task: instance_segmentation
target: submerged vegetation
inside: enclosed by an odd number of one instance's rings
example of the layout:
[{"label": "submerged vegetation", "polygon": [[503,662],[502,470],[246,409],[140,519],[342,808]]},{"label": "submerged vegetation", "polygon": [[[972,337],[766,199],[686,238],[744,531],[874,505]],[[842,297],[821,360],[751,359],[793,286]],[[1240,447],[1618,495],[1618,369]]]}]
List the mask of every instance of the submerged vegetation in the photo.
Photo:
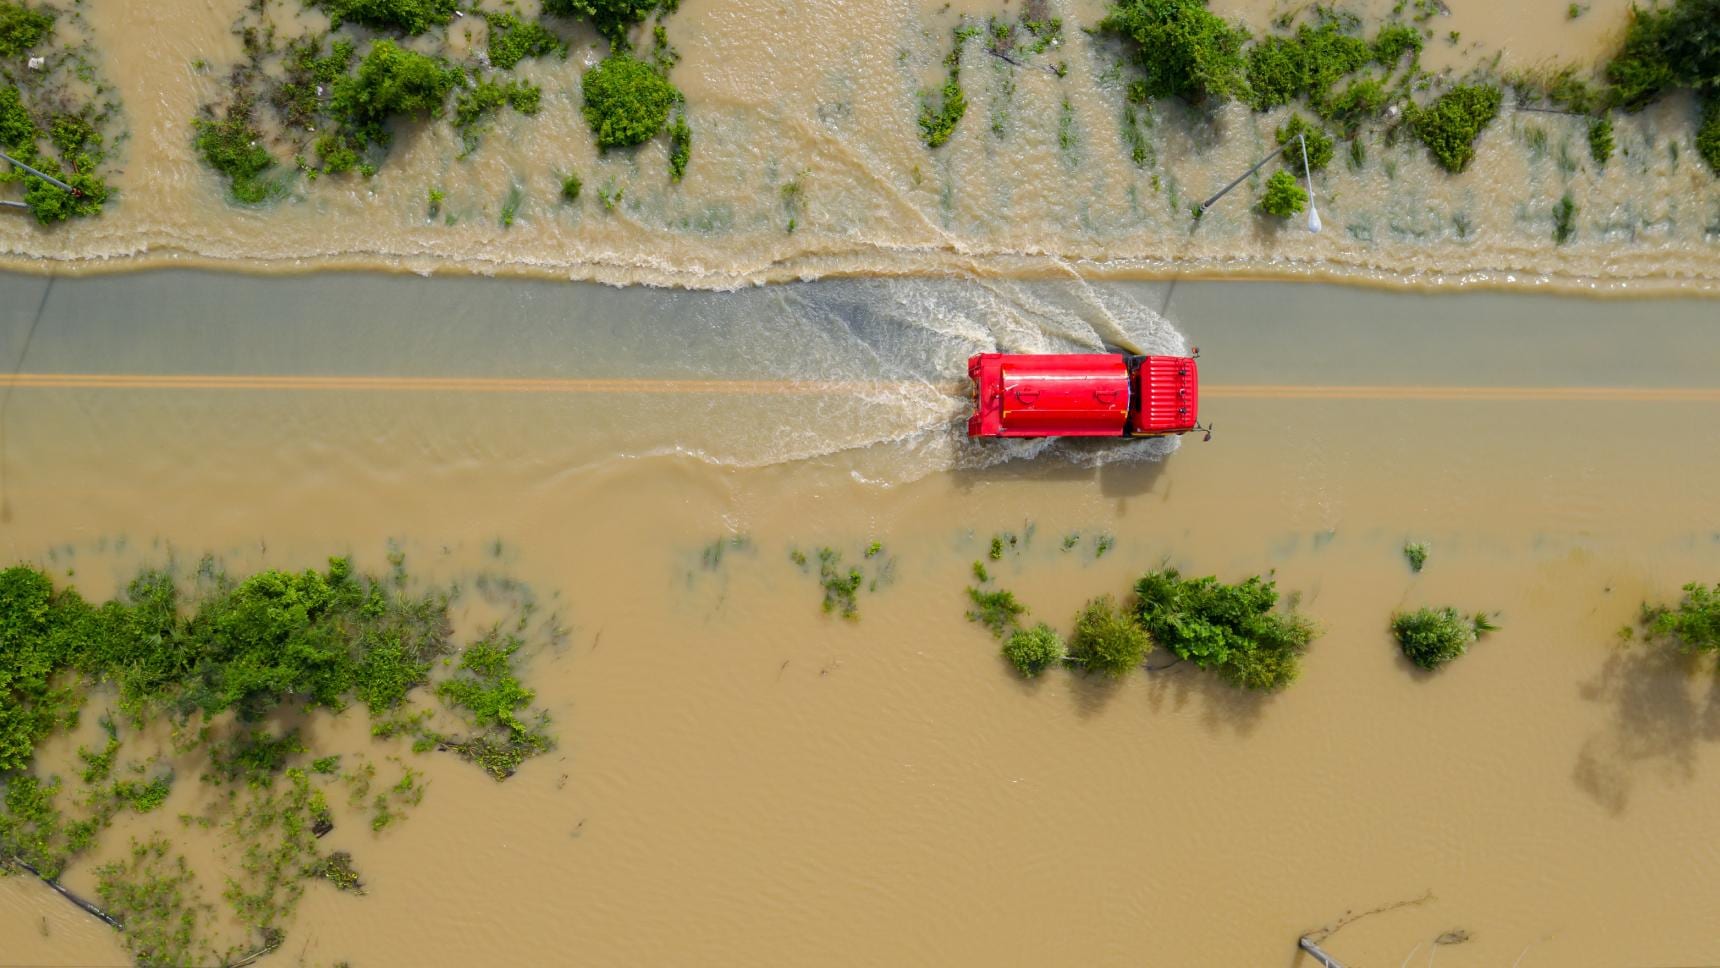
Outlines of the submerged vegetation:
[{"label": "submerged vegetation", "polygon": [[1003,657],[1025,677],[1033,678],[1060,661],[1075,668],[1117,679],[1142,666],[1148,653],[1155,647],[1216,674],[1233,686],[1254,690],[1276,690],[1296,680],[1300,659],[1316,635],[1314,625],[1295,611],[1294,602],[1281,609],[1275,582],[1257,575],[1232,586],[1211,577],[1185,580],[1177,570],[1168,568],[1148,572],[1135,583],[1133,596],[1126,604],[1107,594],[1092,599],[1077,613],[1067,647],[1046,623],[1023,629],[1020,618],[1029,611],[1010,591],[968,587],[968,619],[987,628],[1002,644]]},{"label": "submerged vegetation", "polygon": [[[544,101],[541,85],[511,74],[532,60],[567,59],[568,41],[558,30],[567,19],[590,20],[612,44],[612,54],[584,76],[585,113],[601,148],[627,147],[647,141],[665,130],[670,108],[683,100],[665,76],[676,56],[659,21],[650,62],[634,57],[629,32],[652,16],[668,16],[675,4],[640,0],[550,0],[541,20],[528,19],[516,10],[473,10],[477,17],[462,19],[466,8],[456,0],[297,0],[329,14],[329,31],[309,31],[291,12],[263,4],[250,5],[235,27],[246,53],[214,100],[205,104],[194,124],[195,147],[204,162],[227,178],[235,202],[255,204],[286,193],[295,169],[310,180],[351,171],[372,178],[385,164],[394,139],[406,122],[448,121],[465,156],[478,149],[489,120],[505,107],[525,117],[538,114]],[[692,137],[683,112],[672,127],[671,177],[678,181],[690,158]],[[473,45],[475,27],[481,29],[484,45]]]},{"label": "submerged vegetation", "polygon": [[119,103],[87,59],[89,43],[56,44],[56,28],[64,19],[78,34],[84,31],[80,9],[64,15],[51,7],[12,0],[0,0],[0,151],[64,184],[67,188],[8,164],[0,174],[0,182],[23,185],[22,201],[42,226],[99,214],[113,192],[106,179],[110,149],[118,139]]},{"label": "submerged vegetation", "polygon": [[1640,619],[1647,640],[1665,642],[1686,653],[1720,653],[1720,583],[1711,588],[1701,583],[1691,583],[1683,587],[1683,597],[1675,606],[1644,604]]},{"label": "submerged vegetation", "polygon": [[[131,858],[97,870],[99,895],[126,928],[124,939],[141,963],[224,963],[277,946],[307,879],[326,878],[345,891],[360,887],[349,854],[317,855],[316,841],[340,821],[330,799],[343,800],[377,832],[390,827],[424,795],[420,772],[402,764],[400,781],[373,795],[376,766],[364,758],[343,772],[343,757],[309,750],[299,731],[279,724],[313,710],[366,709],[376,737],[408,736],[415,751],[448,750],[474,761],[499,780],[553,745],[546,712],[530,710],[534,695],[516,676],[530,601],[514,623],[457,650],[449,617],[450,592],[411,593],[400,558],[389,577],[361,576],[341,557],[322,571],[268,571],[234,581],[206,560],[187,587],[165,570],[144,571],[118,599],[96,605],[29,565],[0,570],[0,874],[26,868],[51,881],[96,845],[120,810],[143,814],[159,810],[174,791],[174,765],[202,764],[202,781],[227,795],[205,799],[204,813],[181,815],[183,826],[215,832],[229,844],[239,867],[228,875],[222,896],[251,934],[222,948],[210,933],[221,931],[170,843],[158,837],[137,846]],[[37,761],[37,752],[52,736],[75,727],[86,705],[109,704],[101,718],[106,744],[79,748],[75,785]],[[172,748],[141,759],[141,730],[155,720],[172,724]]]},{"label": "submerged vegetation", "polygon": [[1412,612],[1394,614],[1389,625],[1403,654],[1411,662],[1424,670],[1434,670],[1463,655],[1481,636],[1498,629],[1483,612],[1468,617],[1449,607],[1434,609],[1425,607]]},{"label": "submerged vegetation", "polygon": [[[882,542],[871,542],[858,556],[860,565],[844,565],[842,552],[830,547],[820,547],[815,553],[818,582],[823,592],[822,611],[827,614],[838,614],[846,620],[857,620],[859,613],[859,593],[863,588],[874,592],[894,579],[895,557],[885,555]],[[791,548],[789,558],[803,572],[811,572],[814,561],[798,548]]]}]

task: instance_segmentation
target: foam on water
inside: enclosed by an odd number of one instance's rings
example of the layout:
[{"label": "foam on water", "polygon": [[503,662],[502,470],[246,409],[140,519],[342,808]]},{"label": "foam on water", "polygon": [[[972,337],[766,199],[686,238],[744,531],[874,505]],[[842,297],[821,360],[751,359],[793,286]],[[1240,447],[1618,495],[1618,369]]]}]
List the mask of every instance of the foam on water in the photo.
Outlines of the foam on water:
[{"label": "foam on water", "polygon": [[[705,374],[828,383],[838,391],[777,401],[707,401],[688,425],[697,443],[684,438],[627,453],[629,458],[672,457],[726,466],[755,467],[794,461],[840,459],[856,480],[885,485],[903,483],[944,471],[981,469],[1015,461],[1038,460],[1093,467],[1117,461],[1160,460],[1176,449],[1176,439],[1126,441],[968,440],[964,424],[971,405],[965,364],[972,354],[991,351],[1038,353],[1105,351],[1178,354],[1188,351],[1185,339],[1160,313],[1128,295],[1092,287],[1077,277],[1066,282],[1039,282],[903,279],[841,280],[736,293],[729,303],[690,295],[677,323],[692,347],[722,347],[719,354],[689,355],[677,362]],[[706,437],[698,429],[721,423],[725,431]]]}]

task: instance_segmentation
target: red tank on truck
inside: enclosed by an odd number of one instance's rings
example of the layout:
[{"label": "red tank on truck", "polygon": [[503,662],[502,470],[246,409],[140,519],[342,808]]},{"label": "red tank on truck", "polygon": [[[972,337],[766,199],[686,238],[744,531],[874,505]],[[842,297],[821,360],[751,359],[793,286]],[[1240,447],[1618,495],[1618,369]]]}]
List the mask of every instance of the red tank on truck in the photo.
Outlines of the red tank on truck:
[{"label": "red tank on truck", "polygon": [[1017,354],[985,353],[970,357],[968,368],[976,407],[968,422],[969,437],[1154,437],[1178,435],[1197,429],[1199,413],[1197,361],[1191,357],[1112,354]]}]

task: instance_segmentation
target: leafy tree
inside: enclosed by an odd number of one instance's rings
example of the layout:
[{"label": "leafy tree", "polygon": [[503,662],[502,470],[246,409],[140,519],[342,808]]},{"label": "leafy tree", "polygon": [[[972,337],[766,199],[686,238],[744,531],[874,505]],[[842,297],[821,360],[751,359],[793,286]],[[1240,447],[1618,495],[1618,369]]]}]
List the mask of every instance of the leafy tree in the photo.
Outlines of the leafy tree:
[{"label": "leafy tree", "polygon": [[1423,608],[1414,612],[1393,614],[1390,627],[1405,657],[1420,668],[1431,671],[1462,655],[1481,635],[1497,629],[1484,614],[1478,613],[1472,617],[1465,617],[1454,608],[1447,607],[1439,609]]},{"label": "leafy tree", "polygon": [[1117,603],[1113,596],[1105,595],[1089,601],[1076,616],[1075,628],[1069,643],[1069,659],[1089,671],[1098,672],[1112,678],[1121,678],[1141,665],[1150,646],[1148,636]]},{"label": "leafy tree", "polygon": [[1441,166],[1454,173],[1463,171],[1473,158],[1475,141],[1488,124],[1497,116],[1502,99],[1501,89],[1491,84],[1457,85],[1427,107],[1414,109],[1410,113],[1411,127]]},{"label": "leafy tree", "polygon": [[1259,207],[1265,214],[1286,218],[1302,211],[1306,206],[1308,196],[1295,177],[1285,170],[1278,170],[1268,180]]},{"label": "leafy tree", "polygon": [[654,67],[625,53],[614,53],[586,72],[583,82],[585,118],[595,133],[600,146],[606,148],[637,145],[655,136],[664,128],[671,110],[681,97],[677,89]]},{"label": "leafy tree", "polygon": [[1233,28],[1207,9],[1206,0],[1118,0],[1097,27],[1100,32],[1115,35],[1132,47],[1133,59],[1143,76],[1138,85],[1142,99],[1178,97],[1194,102],[1210,96],[1223,100],[1242,95],[1247,91],[1242,50],[1250,35],[1241,25]]},{"label": "leafy tree", "polygon": [[1607,65],[1605,73],[1612,86],[1612,103],[1631,109],[1642,107],[1671,87],[1688,87],[1711,94],[1720,93],[1720,0],[1677,0],[1669,5],[1657,7],[1632,7],[1630,22],[1619,51]]},{"label": "leafy tree", "polygon": [[1027,678],[1033,678],[1065,658],[1065,647],[1061,638],[1048,624],[1040,623],[1031,628],[1015,630],[1002,645],[1002,654],[1021,675]]},{"label": "leafy tree", "polygon": [[9,59],[21,57],[47,37],[55,26],[56,14],[51,10],[34,9],[14,0],[0,0],[0,57]]},{"label": "leafy tree", "polygon": [[372,146],[386,146],[390,140],[387,123],[394,117],[441,117],[450,92],[466,78],[464,72],[443,60],[401,47],[388,40],[376,40],[353,74],[340,77],[334,86],[329,110],[340,125],[337,131],[319,140],[317,148],[325,166],[331,173],[358,167],[360,154]]},{"label": "leafy tree", "polygon": [[1299,672],[1299,659],[1314,637],[1314,625],[1292,611],[1282,614],[1275,612],[1279,597],[1274,582],[1255,575],[1235,585],[1221,583],[1214,577],[1185,580],[1175,568],[1149,572],[1136,583],[1135,618],[1159,646],[1203,668],[1212,669],[1234,685],[1255,689],[1276,689],[1294,680]]},{"label": "leafy tree", "polygon": [[1720,584],[1710,588],[1700,582],[1684,585],[1682,600],[1674,607],[1644,605],[1641,618],[1648,638],[1667,641],[1686,652],[1720,652]]}]

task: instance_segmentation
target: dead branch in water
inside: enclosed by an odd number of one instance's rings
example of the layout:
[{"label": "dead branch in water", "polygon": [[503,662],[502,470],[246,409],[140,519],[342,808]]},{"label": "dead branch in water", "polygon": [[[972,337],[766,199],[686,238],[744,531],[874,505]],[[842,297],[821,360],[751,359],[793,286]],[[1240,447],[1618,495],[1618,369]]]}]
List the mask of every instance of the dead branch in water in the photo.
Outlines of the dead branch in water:
[{"label": "dead branch in water", "polygon": [[1336,921],[1313,931],[1304,932],[1302,936],[1318,944],[1324,942],[1343,928],[1367,917],[1413,906],[1417,906],[1436,899],[1431,889],[1420,897],[1391,903],[1358,913],[1347,912]]}]

